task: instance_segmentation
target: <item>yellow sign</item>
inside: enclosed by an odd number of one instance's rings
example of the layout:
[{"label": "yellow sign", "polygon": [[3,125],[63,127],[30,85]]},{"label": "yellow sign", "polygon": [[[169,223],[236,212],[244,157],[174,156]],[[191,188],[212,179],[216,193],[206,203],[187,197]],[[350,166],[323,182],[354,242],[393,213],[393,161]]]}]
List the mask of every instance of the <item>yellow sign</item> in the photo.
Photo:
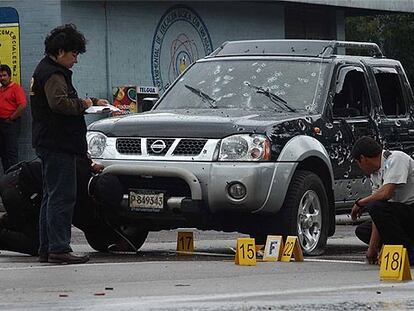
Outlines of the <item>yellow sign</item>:
[{"label": "yellow sign", "polygon": [[256,265],[256,255],[255,240],[252,238],[239,238],[238,240],[237,238],[237,243],[235,261],[236,266],[237,265],[245,265],[249,266],[252,265]]},{"label": "yellow sign", "polygon": [[190,254],[194,252],[194,243],[193,232],[178,232],[177,243],[177,251],[179,255],[192,255]]},{"label": "yellow sign", "polygon": [[407,250],[401,245],[385,245],[382,249],[381,255],[380,274],[380,280],[395,280],[399,281],[410,280],[412,279],[409,260],[408,259]]},{"label": "yellow sign", "polygon": [[0,63],[8,65],[11,69],[12,73],[12,80],[17,83],[21,85],[20,76],[20,49],[19,28],[18,24],[0,24]]},{"label": "yellow sign", "polygon": [[268,236],[267,237],[266,244],[264,252],[263,261],[279,261],[281,257],[283,249],[284,249],[282,236],[276,236],[270,235]]},{"label": "yellow sign", "polygon": [[281,261],[284,262],[290,262],[293,255],[295,261],[300,262],[304,260],[302,251],[297,237],[295,236],[288,236],[282,253]]},{"label": "yellow sign", "polygon": [[381,266],[381,262],[382,254],[384,246],[384,244],[381,248],[381,249],[378,256],[378,265]]}]

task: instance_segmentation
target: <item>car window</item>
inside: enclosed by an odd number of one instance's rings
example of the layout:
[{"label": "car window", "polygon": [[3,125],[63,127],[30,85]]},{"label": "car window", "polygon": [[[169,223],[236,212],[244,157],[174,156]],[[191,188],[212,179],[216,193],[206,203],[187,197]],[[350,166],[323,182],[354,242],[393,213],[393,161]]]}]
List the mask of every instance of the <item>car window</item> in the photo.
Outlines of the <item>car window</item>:
[{"label": "car window", "polygon": [[353,66],[341,67],[338,72],[336,84],[336,92],[333,101],[333,116],[341,118],[369,116],[371,109],[371,105],[368,92],[367,83],[362,68]]},{"label": "car window", "polygon": [[395,68],[385,67],[373,67],[376,82],[377,84],[381,99],[382,107],[385,115],[393,117],[403,116],[407,113],[406,105],[404,99],[402,86],[399,77],[397,70]]},{"label": "car window", "polygon": [[253,59],[204,61],[194,64],[167,92],[156,107],[157,110],[168,109],[195,109],[218,108],[254,110],[272,110],[287,111],[306,110],[310,112],[318,111],[321,94],[324,92],[326,64],[319,61],[297,61]]}]

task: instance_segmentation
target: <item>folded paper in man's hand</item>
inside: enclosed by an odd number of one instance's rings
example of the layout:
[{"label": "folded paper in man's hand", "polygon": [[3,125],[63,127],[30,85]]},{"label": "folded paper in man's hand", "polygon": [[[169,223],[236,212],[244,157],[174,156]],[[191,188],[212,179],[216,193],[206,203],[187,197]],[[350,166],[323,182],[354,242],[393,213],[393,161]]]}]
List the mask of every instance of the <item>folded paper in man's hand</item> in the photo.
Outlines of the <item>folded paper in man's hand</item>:
[{"label": "folded paper in man's hand", "polygon": [[92,106],[85,110],[85,113],[91,114],[95,114],[113,112],[117,112],[121,110],[112,105],[107,105],[105,106]]}]

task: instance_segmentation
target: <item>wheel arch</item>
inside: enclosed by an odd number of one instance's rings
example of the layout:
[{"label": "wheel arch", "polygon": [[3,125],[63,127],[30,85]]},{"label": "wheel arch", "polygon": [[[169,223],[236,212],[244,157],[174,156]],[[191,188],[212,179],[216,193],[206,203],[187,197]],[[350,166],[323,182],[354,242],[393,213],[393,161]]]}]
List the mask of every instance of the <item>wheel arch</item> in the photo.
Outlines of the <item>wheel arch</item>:
[{"label": "wheel arch", "polygon": [[325,165],[329,172],[331,182],[333,182],[333,171],[332,166],[329,155],[322,143],[315,138],[310,136],[304,135],[299,135],[294,137],[285,145],[280,154],[277,161],[286,162],[301,162],[313,157],[320,159]]},{"label": "wheel arch", "polygon": [[[288,188],[294,174],[298,170],[306,170],[315,173],[322,181],[326,191],[328,199],[329,217],[329,236],[333,235],[335,231],[335,213],[333,187],[334,177],[332,165],[328,153],[322,143],[312,137],[305,135],[299,135],[294,137],[285,145],[280,154],[277,161],[280,163],[294,163],[291,171],[281,169],[277,169],[275,173],[272,186],[270,190],[270,198],[257,212],[261,213],[272,212],[278,212],[282,207],[286,197]],[[276,192],[272,189],[278,189]]]}]

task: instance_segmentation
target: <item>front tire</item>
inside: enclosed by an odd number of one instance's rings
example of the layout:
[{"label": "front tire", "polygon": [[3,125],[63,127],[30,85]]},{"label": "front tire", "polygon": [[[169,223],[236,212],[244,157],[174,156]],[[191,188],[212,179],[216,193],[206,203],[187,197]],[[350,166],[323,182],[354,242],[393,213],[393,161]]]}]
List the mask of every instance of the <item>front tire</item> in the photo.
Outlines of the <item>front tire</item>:
[{"label": "front tire", "polygon": [[99,252],[108,252],[108,246],[117,242],[117,237],[116,236],[112,234],[104,236],[101,234],[91,233],[85,230],[84,234],[87,241],[90,246],[95,250]]},{"label": "front tire", "polygon": [[278,216],[283,228],[284,234],[289,235],[297,236],[301,247],[305,255],[322,255],[327,242],[329,227],[328,199],[324,185],[320,178],[312,172],[303,170],[298,170],[294,175],[288,189],[284,204]]},{"label": "front tire", "polygon": [[[90,246],[97,251],[102,252],[108,252],[108,246],[116,243],[122,239],[120,235],[116,234],[114,231],[110,230],[107,234],[102,234],[102,232],[96,233],[85,232],[85,237]],[[149,232],[145,230],[141,230],[137,228],[133,227],[123,227],[119,229],[120,233],[128,239],[134,246],[137,250],[141,248],[145,241],[147,237]]]}]

